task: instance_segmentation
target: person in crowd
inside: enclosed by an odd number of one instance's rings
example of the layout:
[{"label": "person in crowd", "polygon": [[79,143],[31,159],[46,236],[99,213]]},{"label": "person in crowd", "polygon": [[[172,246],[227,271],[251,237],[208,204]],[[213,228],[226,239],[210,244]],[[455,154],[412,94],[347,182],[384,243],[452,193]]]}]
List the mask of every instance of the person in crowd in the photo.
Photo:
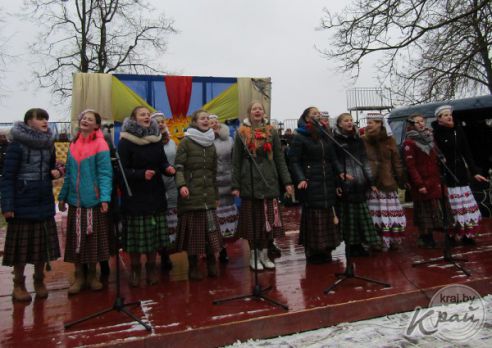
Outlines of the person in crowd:
[{"label": "person in crowd", "polygon": [[[109,237],[110,230],[109,226],[108,207],[111,200],[112,186],[112,167],[108,145],[101,130],[101,116],[94,110],[88,109],[83,111],[78,118],[79,130],[69,148],[67,156],[65,180],[58,198],[60,211],[65,211],[68,202],[67,235],[66,233],[65,262],[75,263],[75,279],[68,290],[69,295],[79,293],[85,283],[91,290],[99,290],[103,288],[96,270],[96,263],[106,261],[110,258]],[[84,276],[84,264],[88,269],[86,280]]]},{"label": "person in crowd", "polygon": [[377,190],[368,192],[367,203],[372,220],[383,241],[383,250],[394,249],[398,249],[402,242],[402,238],[406,225],[406,218],[398,196],[398,187],[403,189],[406,181],[405,175],[398,148],[394,139],[388,123],[381,114],[372,114],[367,117],[367,124],[365,133],[362,137]]},{"label": "person in crowd", "polygon": [[131,264],[130,286],[135,287],[140,285],[141,271],[141,254],[146,254],[146,280],[149,285],[157,284],[159,280],[156,264],[156,254],[161,248],[169,246],[170,241],[166,223],[166,212],[167,208],[164,183],[160,174],[171,176],[175,174],[175,169],[168,162],[161,140],[162,136],[156,121],[151,119],[149,108],[142,106],[136,106],[129,117],[123,122],[118,149],[122,164],[132,195],[130,196],[125,191],[122,200],[122,207],[125,217],[123,225],[124,229],[124,249],[130,254]]},{"label": "person in crowd", "polygon": [[477,204],[469,186],[470,182],[469,175],[475,180],[479,182],[484,182],[488,180],[479,174],[479,170],[476,166],[474,161],[464,132],[462,128],[454,123],[453,112],[451,105],[444,105],[439,107],[435,111],[436,121],[432,122],[434,137],[437,146],[444,155],[447,167],[451,172],[444,171],[444,175],[448,189],[448,195],[455,224],[455,231],[457,235],[461,236],[462,243],[466,245],[471,245],[475,244],[474,237],[478,230],[481,215]]},{"label": "person in crowd", "polygon": [[63,174],[61,170],[55,168],[56,156],[53,139],[53,135],[48,125],[49,115],[44,109],[34,108],[27,111],[22,122],[16,122],[11,130],[11,142],[7,150],[4,162],[3,175],[0,186],[2,213],[8,224],[4,249],[3,266],[13,266],[13,299],[17,301],[31,301],[31,295],[26,291],[24,272],[26,264],[34,264],[34,288],[37,298],[46,298],[49,294],[44,282],[44,268],[50,269],[49,262],[60,257],[60,251],[56,225],[54,217],[55,213],[55,205],[52,184],[52,180],[58,178]]},{"label": "person in crowd", "polygon": [[294,136],[293,132],[291,128],[287,128],[284,133],[281,137],[281,138],[286,140],[287,144],[290,146],[292,142]]},{"label": "person in crowd", "polygon": [[205,110],[198,110],[192,113],[190,126],[186,131],[183,139],[178,146],[176,158],[176,183],[179,190],[178,205],[178,216],[177,249],[187,251],[189,263],[189,280],[200,280],[204,278],[200,270],[199,263],[199,256],[206,254],[208,277],[218,277],[216,255],[221,250],[222,244],[219,221],[216,212],[219,196],[217,181],[217,153],[214,144],[215,136],[214,131],[210,128],[209,115]]},{"label": "person in crowd", "polygon": [[[238,210],[234,201],[234,197],[231,192],[232,172],[232,153],[233,141],[230,135],[229,127],[219,121],[217,115],[209,115],[210,128],[214,131],[215,137],[214,143],[217,155],[217,182],[219,193],[219,205],[217,209],[217,214],[219,221],[223,241],[232,238],[236,232],[238,220]],[[228,263],[228,255],[225,243],[219,255],[219,260],[223,263]]]},{"label": "person in crowd", "polygon": [[[233,161],[232,194],[241,197],[241,203],[238,230],[238,237],[244,238],[249,242],[250,250],[250,267],[257,270],[274,269],[275,265],[268,257],[268,246],[274,238],[284,236],[284,231],[278,201],[279,193],[279,179],[285,187],[287,194],[293,195],[293,188],[291,178],[281,149],[280,138],[274,127],[268,124],[264,106],[259,102],[252,102],[247,109],[247,116],[243,121],[235,137],[233,151]],[[254,247],[256,241],[258,261],[255,264]],[[258,167],[254,166],[247,151],[250,153]],[[252,185],[252,180],[254,184],[254,192]],[[256,231],[256,240],[254,235]]]},{"label": "person in crowd", "polygon": [[331,253],[340,243],[340,237],[338,227],[338,220],[335,213],[336,191],[340,167],[336,162],[336,155],[332,143],[323,132],[329,130],[319,123],[320,113],[316,107],[309,107],[303,112],[298,121],[298,126],[289,152],[291,173],[297,185],[298,195],[302,205],[299,240],[304,247],[307,262],[312,264],[331,262],[332,258]]},{"label": "person in crowd", "polygon": [[[417,227],[419,231],[418,245],[427,248],[435,248],[436,244],[433,235],[433,230],[439,230],[443,228],[444,210],[448,205],[443,206],[443,195],[446,191],[444,184],[444,188],[441,183],[440,169],[438,159],[438,150],[434,142],[432,131],[426,127],[425,119],[422,115],[414,114],[409,117],[406,135],[406,138],[403,144],[403,154],[407,169],[413,203],[413,209],[414,223]],[[449,208],[446,212],[450,214]]]},{"label": "person in crowd", "polygon": [[[164,175],[161,176],[164,182],[167,202],[167,210],[166,217],[168,232],[171,244],[175,244],[177,223],[177,204],[178,192],[175,180],[175,178]],[[151,116],[158,124],[162,137],[162,142],[167,159],[170,164],[174,166],[177,147],[176,143],[171,139],[169,129],[166,123],[166,119],[164,114],[160,112],[157,112],[151,115]],[[169,254],[170,250],[164,248],[159,251],[161,258],[161,271],[167,271],[172,269],[172,263]]]},{"label": "person in crowd", "polygon": [[[352,116],[348,113],[342,113],[337,119],[334,134],[335,138],[344,149],[337,146],[335,150],[341,169],[341,203],[340,212],[341,216],[340,227],[342,232],[343,238],[351,256],[367,256],[371,248],[376,250],[381,248],[381,241],[376,231],[369,212],[366,200],[366,195],[368,190],[377,191],[371,171],[364,144],[353,121]],[[348,153],[342,150],[345,149]],[[357,163],[354,158],[359,162]]]}]

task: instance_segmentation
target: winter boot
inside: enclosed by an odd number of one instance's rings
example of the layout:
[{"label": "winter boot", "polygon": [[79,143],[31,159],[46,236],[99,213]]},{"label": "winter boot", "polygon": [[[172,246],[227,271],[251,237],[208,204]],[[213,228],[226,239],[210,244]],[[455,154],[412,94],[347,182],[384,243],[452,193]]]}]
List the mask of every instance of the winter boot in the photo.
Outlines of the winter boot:
[{"label": "winter boot", "polygon": [[214,278],[218,276],[218,271],[216,258],[214,254],[213,253],[209,253],[206,257],[207,265],[208,277],[210,277]]},{"label": "winter boot", "polygon": [[198,263],[198,256],[196,255],[190,255],[188,256],[189,264],[189,279],[192,280],[201,280],[203,279],[203,275],[200,271]]},{"label": "winter boot", "polygon": [[137,287],[140,285],[141,273],[141,264],[139,263],[132,263],[131,266],[131,271],[129,283],[131,287]]},{"label": "winter boot", "polygon": [[275,269],[275,264],[269,259],[268,254],[268,249],[266,248],[264,249],[262,249],[260,253],[260,261],[264,268],[267,269]]},{"label": "winter boot", "polygon": [[35,271],[33,277],[33,282],[36,295],[36,298],[43,299],[48,297],[48,291],[44,283],[44,263],[40,263],[42,264],[36,264],[34,268]]},{"label": "winter boot", "polygon": [[273,259],[282,257],[281,256],[281,251],[279,247],[276,244],[274,240],[270,240],[268,245],[269,257]]},{"label": "winter boot", "polygon": [[14,285],[12,296],[14,300],[19,301],[27,302],[32,300],[31,295],[27,291],[25,285],[25,279],[24,274],[25,264],[20,265],[14,265],[14,277],[13,281]]},{"label": "winter boot", "polygon": [[97,273],[96,264],[91,262],[88,266],[88,268],[87,283],[90,288],[90,289],[95,291],[103,289],[103,285],[100,281],[99,277]]},{"label": "winter boot", "polygon": [[260,260],[261,251],[257,250],[257,261],[255,266],[255,255],[254,250],[251,250],[250,253],[250,267],[254,270],[262,271],[264,268]]},{"label": "winter boot", "polygon": [[75,270],[74,277],[75,277],[74,281],[71,285],[68,290],[68,294],[71,295],[78,294],[84,286],[85,282],[84,272],[84,268],[82,264],[76,264],[75,266]]},{"label": "winter boot", "polygon": [[145,264],[146,272],[146,280],[148,285],[156,285],[159,281],[159,280],[156,267],[156,263],[154,262],[148,262]]},{"label": "winter boot", "polygon": [[226,247],[223,247],[220,252],[219,257],[219,261],[223,264],[224,264],[228,263],[229,259]]}]

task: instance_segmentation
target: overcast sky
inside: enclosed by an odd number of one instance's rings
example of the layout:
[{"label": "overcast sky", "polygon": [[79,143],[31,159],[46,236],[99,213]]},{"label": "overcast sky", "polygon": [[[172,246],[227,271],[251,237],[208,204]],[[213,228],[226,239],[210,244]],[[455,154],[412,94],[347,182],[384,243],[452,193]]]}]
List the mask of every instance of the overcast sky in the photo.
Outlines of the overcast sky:
[{"label": "overcast sky", "polygon": [[[355,82],[337,70],[335,62],[326,60],[315,48],[328,48],[329,38],[327,31],[317,31],[325,7],[331,10],[340,10],[351,1],[313,0],[155,0],[149,2],[172,18],[179,33],[168,38],[169,48],[167,54],[163,56],[163,66],[167,72],[179,75],[240,77],[272,77],[272,117],[278,119],[297,118],[306,107],[314,105],[334,116],[346,110],[346,90],[355,87],[372,87],[376,85],[375,72],[370,63],[364,66],[360,78]],[[9,63],[3,84],[3,96],[0,101],[0,117],[2,122],[20,119],[28,108],[35,107],[46,108],[54,120],[68,120],[70,101],[63,105],[54,105],[49,92],[38,88],[28,80],[32,79],[27,43],[36,35],[36,26],[22,23],[13,14],[21,10],[21,1],[0,0],[3,11],[7,13],[1,30],[2,36],[10,38],[8,42],[9,52],[16,57]]]}]

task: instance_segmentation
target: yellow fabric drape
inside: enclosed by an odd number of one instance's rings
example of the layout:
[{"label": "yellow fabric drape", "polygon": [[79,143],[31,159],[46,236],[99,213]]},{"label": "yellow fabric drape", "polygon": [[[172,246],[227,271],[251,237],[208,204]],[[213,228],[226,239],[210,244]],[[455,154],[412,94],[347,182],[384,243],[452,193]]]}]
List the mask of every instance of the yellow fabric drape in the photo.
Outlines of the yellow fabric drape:
[{"label": "yellow fabric drape", "polygon": [[73,75],[72,98],[72,108],[71,113],[72,129],[74,133],[78,127],[78,116],[84,109],[94,109],[100,114],[103,120],[112,120],[112,110],[111,102],[112,88],[112,76],[107,74],[91,73],[76,73]]},{"label": "yellow fabric drape", "polygon": [[223,122],[227,120],[237,118],[239,111],[238,86],[237,82],[228,88],[216,97],[203,106],[202,108],[211,114],[216,114],[220,122]]},{"label": "yellow fabric drape", "polygon": [[272,116],[271,115],[271,78],[238,78],[238,88],[239,106],[239,110],[238,117],[242,120],[246,115],[249,104],[253,101],[258,101],[262,102],[265,108],[265,112],[268,117]]},{"label": "yellow fabric drape", "polygon": [[114,76],[112,76],[112,97],[111,104],[112,102],[113,120],[122,122],[126,117],[130,116],[132,110],[137,106],[144,106],[148,108],[151,112],[157,111],[151,106],[142,98],[132,90]]}]

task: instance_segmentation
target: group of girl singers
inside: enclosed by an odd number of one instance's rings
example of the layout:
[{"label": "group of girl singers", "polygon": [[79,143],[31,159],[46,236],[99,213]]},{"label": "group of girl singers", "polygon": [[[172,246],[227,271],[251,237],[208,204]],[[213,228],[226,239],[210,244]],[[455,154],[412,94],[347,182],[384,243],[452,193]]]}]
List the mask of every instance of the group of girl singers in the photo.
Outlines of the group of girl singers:
[{"label": "group of girl singers", "polygon": [[[351,256],[363,256],[375,251],[399,248],[406,222],[396,189],[410,185],[414,204],[414,222],[420,231],[419,244],[434,248],[433,230],[444,228],[446,215],[464,244],[471,244],[481,215],[469,187],[468,171],[478,181],[486,180],[476,169],[462,130],[454,124],[451,106],[437,108],[434,132],[425,127],[425,120],[420,114],[408,118],[408,131],[403,147],[404,160],[408,171],[408,182],[391,130],[381,115],[369,116],[364,135],[360,135],[350,114],[340,114],[332,130],[315,107],[309,107],[302,113],[286,160],[277,130],[269,123],[262,103],[252,102],[234,140],[229,135],[229,129],[204,110],[195,111],[184,137],[178,147],[170,138],[163,113],[150,114],[148,107],[137,106],[123,123],[118,149],[131,194],[121,187],[121,203],[123,220],[122,247],[130,256],[130,286],[140,286],[143,257],[147,284],[154,286],[159,280],[155,257],[161,253],[161,264],[170,267],[169,250],[187,251],[190,280],[204,279],[199,260],[205,255],[208,277],[218,277],[217,255],[228,261],[223,237],[237,236],[246,239],[250,248],[250,267],[255,270],[274,269],[276,264],[269,258],[268,248],[284,231],[278,199],[283,186],[287,195],[292,195],[295,189],[302,206],[299,242],[304,246],[307,263],[323,263],[332,261],[332,252],[343,240]],[[59,197],[59,210],[68,210],[65,261],[75,264],[75,276],[67,293],[76,295],[84,288],[99,290],[103,287],[96,268],[97,263],[107,261],[115,248],[112,222],[109,213],[113,189],[113,172],[109,149],[101,129],[101,116],[94,110],[85,110],[78,116],[79,129],[69,148],[65,167],[57,165],[52,135],[48,125],[48,113],[41,109],[31,109],[11,130],[12,141],[7,152],[0,188],[2,211],[8,223],[3,264],[14,267],[13,298],[20,301],[32,300],[25,286],[24,268],[27,263],[34,264],[34,287],[37,298],[45,298],[49,295],[44,282],[44,268],[49,269],[49,262],[61,256],[54,217],[55,212],[51,181],[66,175]],[[448,165],[444,183],[440,178],[440,161]],[[236,207],[234,197],[240,197],[239,213]]]}]

